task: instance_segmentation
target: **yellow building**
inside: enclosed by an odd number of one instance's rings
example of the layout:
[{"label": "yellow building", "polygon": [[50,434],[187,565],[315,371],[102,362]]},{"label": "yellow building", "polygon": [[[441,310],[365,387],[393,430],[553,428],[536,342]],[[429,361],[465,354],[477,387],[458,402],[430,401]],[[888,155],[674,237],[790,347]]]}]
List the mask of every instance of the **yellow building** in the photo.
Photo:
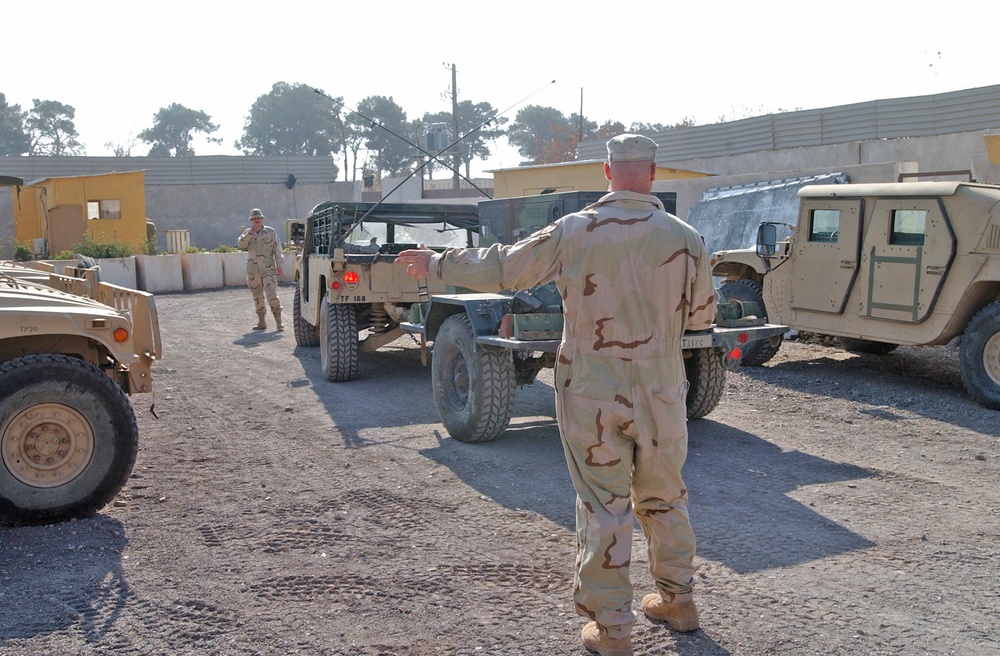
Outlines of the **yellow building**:
[{"label": "yellow building", "polygon": [[36,256],[54,256],[65,250],[72,250],[87,237],[98,243],[125,243],[130,245],[136,253],[143,253],[146,240],[146,215],[144,173],[140,171],[42,179],[22,188],[21,193],[14,197],[15,236],[18,243],[32,248]]},{"label": "yellow building", "polygon": [[[494,198],[501,198],[536,195],[544,192],[548,193],[572,191],[605,191],[609,187],[603,168],[604,160],[589,160],[585,161],[538,165],[534,165],[488,171],[494,175]],[[669,180],[704,177],[710,174],[675,169],[657,166],[656,180]]]}]

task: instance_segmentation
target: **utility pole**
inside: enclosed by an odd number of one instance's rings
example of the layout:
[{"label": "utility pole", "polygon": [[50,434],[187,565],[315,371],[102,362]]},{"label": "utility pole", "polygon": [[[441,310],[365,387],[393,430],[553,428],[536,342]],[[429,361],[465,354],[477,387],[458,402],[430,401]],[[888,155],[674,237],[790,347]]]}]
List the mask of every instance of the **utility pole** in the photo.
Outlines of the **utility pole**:
[{"label": "utility pole", "polygon": [[[452,142],[460,136],[458,118],[458,100],[457,77],[456,66],[453,62],[450,67],[452,78],[450,93],[452,101],[452,109],[453,131]],[[460,189],[460,175],[459,171],[461,163],[460,151],[456,145],[452,156],[453,170],[453,189]],[[446,63],[445,67],[449,67]]]}]

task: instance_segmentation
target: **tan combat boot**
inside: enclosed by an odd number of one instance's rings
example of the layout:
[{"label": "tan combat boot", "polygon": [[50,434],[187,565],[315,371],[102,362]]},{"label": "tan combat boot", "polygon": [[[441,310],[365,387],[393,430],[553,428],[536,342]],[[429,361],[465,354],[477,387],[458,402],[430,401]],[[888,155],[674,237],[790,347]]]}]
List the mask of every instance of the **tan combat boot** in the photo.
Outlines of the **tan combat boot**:
[{"label": "tan combat boot", "polygon": [[654,593],[643,596],[642,605],[645,615],[652,620],[667,622],[673,630],[680,632],[688,632],[697,630],[699,626],[698,612],[692,594],[670,595],[670,599],[665,599],[658,593]]},{"label": "tan combat boot", "polygon": [[266,326],[265,319],[263,315],[258,315],[258,322],[253,328],[253,330],[265,330]]},{"label": "tan combat boot", "polygon": [[274,312],[273,315],[276,322],[276,330],[281,332],[284,328],[281,316],[281,312]]},{"label": "tan combat boot", "polygon": [[592,620],[582,628],[582,637],[584,645],[587,649],[595,652],[602,656],[633,656],[633,650],[630,636],[620,637],[610,637],[606,628]]}]

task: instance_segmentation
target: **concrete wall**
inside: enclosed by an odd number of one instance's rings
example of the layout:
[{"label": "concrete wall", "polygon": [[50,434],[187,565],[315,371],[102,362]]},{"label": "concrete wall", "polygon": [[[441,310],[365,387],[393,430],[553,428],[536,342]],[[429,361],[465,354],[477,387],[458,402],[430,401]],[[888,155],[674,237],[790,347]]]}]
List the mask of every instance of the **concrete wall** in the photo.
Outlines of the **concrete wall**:
[{"label": "concrete wall", "polygon": [[251,209],[260,208],[266,216],[266,223],[277,230],[283,241],[286,237],[284,225],[287,220],[306,217],[313,206],[328,200],[351,202],[360,200],[360,183],[335,182],[331,183],[297,183],[290,191],[285,185],[265,184],[205,185],[171,186],[159,185],[146,187],[147,217],[156,224],[159,249],[166,250],[166,230],[188,230],[190,235],[190,246],[210,250],[222,245],[235,246],[238,236],[249,224],[248,216]]}]

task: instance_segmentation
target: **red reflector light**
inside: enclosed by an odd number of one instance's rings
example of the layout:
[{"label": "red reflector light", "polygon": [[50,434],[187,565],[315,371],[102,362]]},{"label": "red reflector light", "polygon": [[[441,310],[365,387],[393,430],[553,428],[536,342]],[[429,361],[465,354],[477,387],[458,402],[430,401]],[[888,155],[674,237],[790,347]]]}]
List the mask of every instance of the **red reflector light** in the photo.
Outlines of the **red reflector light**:
[{"label": "red reflector light", "polygon": [[123,328],[118,328],[113,331],[113,337],[116,341],[120,343],[125,342],[128,338],[129,334],[127,330]]},{"label": "red reflector light", "polygon": [[730,359],[735,360],[740,360],[742,357],[742,352],[740,348],[736,347],[731,351],[729,355]]},{"label": "red reflector light", "polygon": [[330,287],[334,290],[338,290],[340,287],[340,282],[335,280],[333,282],[332,280]]},{"label": "red reflector light", "polygon": [[738,335],[737,339],[740,344],[746,344],[749,340],[749,336],[747,332],[740,332]]},{"label": "red reflector light", "polygon": [[348,271],[343,275],[345,283],[353,284],[359,282],[359,277],[357,273],[353,271]]}]

